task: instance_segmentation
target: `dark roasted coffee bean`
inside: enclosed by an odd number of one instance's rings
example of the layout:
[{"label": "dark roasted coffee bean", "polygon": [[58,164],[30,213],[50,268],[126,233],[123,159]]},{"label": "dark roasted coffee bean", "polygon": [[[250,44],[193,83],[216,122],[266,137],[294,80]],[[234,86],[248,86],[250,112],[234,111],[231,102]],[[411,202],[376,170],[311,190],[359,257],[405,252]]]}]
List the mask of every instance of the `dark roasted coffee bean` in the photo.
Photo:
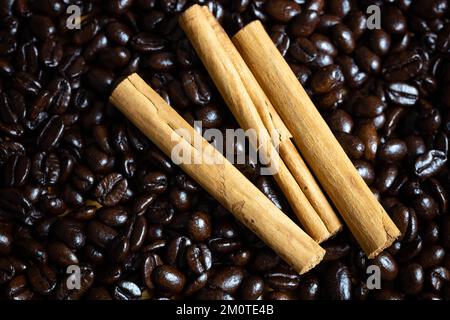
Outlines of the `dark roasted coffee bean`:
[{"label": "dark roasted coffee bean", "polygon": [[341,70],[339,66],[335,65],[331,65],[322,69],[313,75],[311,81],[311,86],[315,93],[325,93],[329,92],[339,86],[344,82],[344,77]]},{"label": "dark roasted coffee bean", "polygon": [[349,269],[344,265],[340,263],[333,263],[329,268],[326,273],[326,284],[327,298],[335,300],[347,300],[351,299],[352,295],[352,288],[351,277]]},{"label": "dark roasted coffee bean", "polygon": [[111,48],[106,48],[101,50],[98,54],[98,58],[101,63],[108,69],[117,68],[123,67],[127,65],[131,58],[131,54],[130,54],[129,50],[124,47],[113,47]]},{"label": "dark roasted coffee bean", "polygon": [[398,175],[399,171],[398,167],[396,165],[392,164],[386,164],[388,165],[384,165],[378,170],[377,171],[377,177],[375,182],[375,186],[380,192],[384,192],[391,188],[393,185]]},{"label": "dark roasted coffee bean", "polygon": [[128,214],[125,208],[116,206],[118,207],[103,207],[98,210],[96,214],[99,220],[105,224],[112,227],[118,227],[123,225],[127,222],[128,218]]},{"label": "dark roasted coffee bean", "polygon": [[365,150],[365,146],[363,142],[357,137],[349,134],[344,133],[340,132],[342,133],[335,133],[335,135],[338,141],[344,150],[350,158],[354,159],[358,159],[363,155]]},{"label": "dark roasted coffee bean", "polygon": [[213,273],[212,277],[209,280],[209,284],[212,288],[216,289],[220,289],[225,292],[234,293],[238,289],[241,284],[243,280],[244,274],[241,268],[231,266],[227,266],[220,269]]},{"label": "dark roasted coffee bean", "polygon": [[16,271],[13,264],[6,258],[0,258],[0,285],[2,285],[10,281],[14,276]]},{"label": "dark roasted coffee bean", "polygon": [[277,20],[281,22],[287,22],[297,15],[301,12],[301,8],[295,1],[283,0],[276,0],[272,1],[268,1],[264,7],[265,11],[272,17]]},{"label": "dark roasted coffee bean", "polygon": [[41,264],[45,264],[48,257],[44,247],[38,242],[30,238],[19,239],[14,241],[14,245],[19,254],[26,258]]},{"label": "dark roasted coffee bean", "polygon": [[190,269],[195,273],[200,274],[204,272],[209,270],[212,266],[212,256],[211,252],[206,245],[202,244],[194,245],[189,246],[186,250],[186,255],[187,263]]},{"label": "dark roasted coffee bean", "polygon": [[71,265],[78,265],[79,261],[77,257],[73,251],[62,242],[53,242],[48,245],[47,249],[50,261],[55,263],[61,267],[67,267]]},{"label": "dark roasted coffee bean", "polygon": [[114,287],[113,298],[116,300],[137,300],[141,298],[141,294],[142,294],[140,289],[134,282],[126,281],[122,281],[115,286]]},{"label": "dark roasted coffee bean", "polygon": [[56,286],[57,282],[57,276],[55,272],[51,268],[46,265],[38,266],[34,265],[27,270],[27,274],[29,282],[34,291],[39,294],[44,295],[48,295],[53,291]]},{"label": "dark roasted coffee bean", "polygon": [[421,178],[428,178],[433,176],[439,172],[445,165],[447,161],[447,157],[443,151],[437,150],[429,150],[428,152],[422,155],[418,156],[415,162],[414,167],[414,171],[417,176]]},{"label": "dark roasted coffee bean", "polygon": [[101,203],[107,206],[115,206],[121,201],[124,196],[128,186],[127,180],[123,178],[121,174],[115,173],[111,173],[103,178],[97,185],[94,191],[95,195],[99,201]]},{"label": "dark roasted coffee bean", "polygon": [[182,272],[175,268],[171,266],[167,265],[162,265],[156,267],[152,274],[152,279],[154,284],[161,290],[168,293],[172,293],[176,294],[181,292],[185,285],[186,280],[185,276]]},{"label": "dark roasted coffee bean", "polygon": [[292,36],[297,37],[307,37],[311,35],[314,31],[316,27],[319,22],[319,15],[317,11],[310,10],[306,10],[296,16],[292,21],[290,25],[290,32]]},{"label": "dark roasted coffee bean", "polygon": [[40,52],[40,60],[43,64],[45,66],[50,68],[54,68],[58,66],[63,57],[63,46],[61,42],[53,39],[47,39],[42,46]]},{"label": "dark roasted coffee bean", "polygon": [[34,296],[33,292],[29,289],[27,281],[25,275],[18,275],[11,279],[11,280],[7,286],[5,291],[9,299],[14,300],[31,300]]},{"label": "dark roasted coffee bean", "polygon": [[193,240],[200,241],[204,241],[208,239],[211,235],[212,229],[210,218],[206,213],[199,211],[193,213],[190,217],[188,221],[187,229]]},{"label": "dark roasted coffee bean", "polygon": [[131,31],[128,26],[120,22],[116,21],[111,21],[106,27],[106,36],[112,41],[113,41],[119,45],[123,45],[122,46],[126,45],[129,41],[131,37]]},{"label": "dark roasted coffee bean", "polygon": [[272,288],[276,290],[280,290],[287,291],[296,290],[299,285],[299,276],[294,272],[289,272],[282,270],[276,270],[265,274],[265,283]]},{"label": "dark roasted coffee bean", "polygon": [[319,281],[316,276],[309,275],[311,276],[307,276],[301,280],[302,284],[299,289],[299,298],[302,300],[314,300],[318,299],[319,295]]},{"label": "dark roasted coffee bean", "polygon": [[302,37],[298,37],[300,38],[297,38],[291,43],[289,51],[290,54],[293,58],[302,63],[310,63],[314,61],[316,59],[317,55],[317,50],[313,44],[306,38]]},{"label": "dark roasted coffee bean", "polygon": [[56,237],[65,244],[69,247],[73,249],[79,249],[84,246],[86,237],[83,231],[83,227],[82,223],[75,220],[68,218],[64,217],[56,221],[52,229]]},{"label": "dark roasted coffee bean", "polygon": [[51,37],[56,31],[56,29],[52,21],[49,17],[41,15],[32,15],[29,22],[30,22],[30,26],[33,33],[37,36],[43,40],[45,40]]},{"label": "dark roasted coffee bean", "polygon": [[210,101],[211,97],[211,93],[207,83],[202,75],[196,71],[189,71],[182,74],[182,84],[185,92],[188,98],[194,103],[202,106],[207,105]]},{"label": "dark roasted coffee bean", "polygon": [[113,239],[110,245],[109,253],[111,258],[114,262],[123,262],[127,256],[129,252],[130,248],[130,244],[129,239],[125,236],[118,236]]},{"label": "dark roasted coffee bean", "polygon": [[419,94],[417,88],[411,85],[404,83],[392,83],[387,86],[386,90],[387,98],[392,102],[397,104],[402,105],[408,106],[413,105],[417,102]]},{"label": "dark roasted coffee bean", "polygon": [[407,152],[407,147],[405,143],[401,140],[399,139],[390,139],[381,145],[379,150],[378,153],[379,158],[383,161],[390,162],[396,162],[401,160],[406,156]]},{"label": "dark roasted coffee bean", "polygon": [[352,118],[346,111],[339,109],[340,110],[333,111],[329,116],[327,119],[327,122],[330,127],[331,130],[335,132],[341,132],[349,134],[353,131],[354,123]]},{"label": "dark roasted coffee bean", "polygon": [[434,199],[430,196],[426,194],[421,194],[416,197],[413,201],[413,207],[415,211],[418,215],[421,218],[425,220],[431,220],[439,214],[439,209],[438,205]]},{"label": "dark roasted coffee bean", "polygon": [[0,254],[4,255],[8,255],[11,252],[13,239],[12,226],[8,224],[4,223],[0,223]]},{"label": "dark roasted coffee bean", "polygon": [[87,225],[86,231],[86,235],[87,239],[93,243],[101,248],[106,248],[109,243],[116,237],[117,233],[114,229],[104,224],[94,220]]},{"label": "dark roasted coffee bean", "polygon": [[421,265],[414,263],[410,263],[406,268],[401,275],[401,286],[403,291],[407,294],[414,294],[419,292],[422,290],[424,283],[424,271]]},{"label": "dark roasted coffee bean", "polygon": [[393,257],[388,253],[384,252],[380,254],[374,260],[374,264],[380,268],[381,274],[382,279],[390,281],[394,280],[397,277],[399,268],[398,267],[397,263]]},{"label": "dark roasted coffee bean", "polygon": [[352,32],[348,27],[343,24],[340,23],[332,27],[332,38],[337,46],[344,54],[348,54],[352,53],[355,48],[355,40],[353,36]]},{"label": "dark roasted coffee bean", "polygon": [[90,86],[95,90],[101,93],[104,93],[109,91],[110,90],[114,80],[114,74],[110,71],[102,68],[96,67],[92,67],[87,74],[87,80]]}]

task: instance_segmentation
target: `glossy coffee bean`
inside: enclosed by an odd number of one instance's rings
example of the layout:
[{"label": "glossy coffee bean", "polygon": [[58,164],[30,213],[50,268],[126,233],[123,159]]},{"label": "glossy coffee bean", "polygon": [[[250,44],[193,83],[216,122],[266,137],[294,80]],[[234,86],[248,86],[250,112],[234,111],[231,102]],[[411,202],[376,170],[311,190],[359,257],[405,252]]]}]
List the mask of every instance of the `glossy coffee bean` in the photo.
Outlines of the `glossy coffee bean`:
[{"label": "glossy coffee bean", "polygon": [[184,274],[177,269],[171,266],[166,265],[162,265],[155,268],[152,274],[152,279],[154,284],[161,290],[168,293],[175,293],[173,294],[179,293],[182,291],[186,281]]}]

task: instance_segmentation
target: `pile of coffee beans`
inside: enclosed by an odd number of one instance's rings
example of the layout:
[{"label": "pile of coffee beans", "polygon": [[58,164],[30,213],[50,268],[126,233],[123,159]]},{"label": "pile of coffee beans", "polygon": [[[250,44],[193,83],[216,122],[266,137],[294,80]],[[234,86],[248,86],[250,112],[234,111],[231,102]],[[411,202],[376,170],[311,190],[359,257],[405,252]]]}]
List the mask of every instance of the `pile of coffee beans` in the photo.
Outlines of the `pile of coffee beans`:
[{"label": "pile of coffee beans", "polygon": [[[448,168],[450,119],[450,2],[445,0],[201,0],[0,0],[0,297],[6,299],[432,299],[450,299],[450,216],[448,210],[450,176]],[[307,274],[299,276],[165,156],[107,101],[114,84],[124,76],[136,71],[190,123],[200,119],[204,128],[225,129],[238,127],[177,22],[178,15],[194,3],[206,4],[231,35],[252,20],[260,19],[356,167],[402,232],[401,238],[374,260],[368,260],[347,230],[323,245],[328,250],[324,262]],[[291,211],[271,178],[259,175],[259,165],[250,161],[237,167],[286,213]],[[379,28],[372,28],[373,12],[366,11],[372,4],[381,9]],[[380,290],[369,272],[371,264],[380,267]],[[81,12],[81,27],[76,29],[76,8]],[[246,152],[246,146],[237,144],[234,152]]]}]

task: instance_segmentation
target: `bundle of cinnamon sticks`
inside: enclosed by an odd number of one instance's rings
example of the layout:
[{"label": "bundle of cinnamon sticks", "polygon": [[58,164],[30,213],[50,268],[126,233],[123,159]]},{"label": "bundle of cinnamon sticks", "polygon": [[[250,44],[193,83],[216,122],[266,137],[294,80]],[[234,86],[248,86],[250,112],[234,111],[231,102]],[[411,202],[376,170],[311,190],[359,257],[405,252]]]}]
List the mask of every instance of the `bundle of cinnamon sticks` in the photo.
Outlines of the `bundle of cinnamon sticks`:
[{"label": "bundle of cinnamon sticks", "polygon": [[[399,231],[362,179],[285,61],[259,22],[252,22],[236,34],[232,41],[207,8],[195,4],[182,14],[179,22],[231,111],[243,129],[255,129],[258,134],[258,144],[252,147],[258,150],[265,163],[275,167],[274,178],[291,206],[305,232],[292,221],[269,200],[226,159],[187,123],[137,75],[132,75],[118,85],[111,96],[111,101],[167,155],[171,155],[174,147],[181,144],[192,157],[208,158],[210,161],[181,163],[181,167],[238,219],[253,231],[296,270],[300,273],[306,272],[321,261],[325,251],[317,244],[335,235],[343,226],[321,188],[320,184],[367,255],[372,258],[392,243],[399,235]],[[178,133],[181,128],[201,140],[202,149]]]}]

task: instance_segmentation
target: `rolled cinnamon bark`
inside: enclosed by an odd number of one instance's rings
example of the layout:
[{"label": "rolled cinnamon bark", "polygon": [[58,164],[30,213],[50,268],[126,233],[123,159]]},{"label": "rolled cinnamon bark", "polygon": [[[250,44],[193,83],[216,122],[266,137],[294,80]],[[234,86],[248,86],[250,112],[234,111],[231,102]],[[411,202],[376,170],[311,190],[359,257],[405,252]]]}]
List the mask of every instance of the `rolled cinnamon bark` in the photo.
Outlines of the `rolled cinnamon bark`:
[{"label": "rolled cinnamon bark", "polygon": [[221,26],[206,6],[202,7],[209,22],[240,76],[259,114],[264,125],[271,136],[274,143],[279,146],[279,150],[282,160],[285,164],[316,212],[324,223],[329,232],[327,236],[323,240],[330,236],[335,235],[338,231],[342,229],[342,225],[333,209],[304,161],[292,141],[292,135],[286,127],[270,101],[232,42]]},{"label": "rolled cinnamon bark", "polygon": [[372,258],[389,246],[399,236],[400,232],[362,179],[314,105],[288,65],[273,43],[260,22],[256,21],[251,23],[237,33],[233,38],[233,42],[286,125],[294,137],[294,140],[310,167],[333,202],[356,239],[368,256]]},{"label": "rolled cinnamon bark", "polygon": [[251,129],[255,130],[257,135],[257,144],[253,145],[266,164],[275,169],[274,177],[306,232],[317,241],[321,242],[328,238],[332,235],[310,203],[281,158],[273,143],[272,138],[267,130],[249,93],[243,82],[230,57],[224,48],[216,33],[208,21],[205,11],[198,5],[193,5],[180,16],[180,25],[185,32],[231,111],[242,128],[246,130]]},{"label": "rolled cinnamon bark", "polygon": [[[321,261],[325,253],[323,249],[280,210],[257,188],[248,180],[217,150],[211,145],[197,132],[151,88],[135,73],[121,82],[115,89],[109,100],[133,123],[168,156],[175,157],[188,157],[190,161],[181,162],[180,167],[216,199],[240,221],[256,234],[270,247],[298,272],[301,274],[308,271]],[[183,151],[175,154],[174,150]]]}]

